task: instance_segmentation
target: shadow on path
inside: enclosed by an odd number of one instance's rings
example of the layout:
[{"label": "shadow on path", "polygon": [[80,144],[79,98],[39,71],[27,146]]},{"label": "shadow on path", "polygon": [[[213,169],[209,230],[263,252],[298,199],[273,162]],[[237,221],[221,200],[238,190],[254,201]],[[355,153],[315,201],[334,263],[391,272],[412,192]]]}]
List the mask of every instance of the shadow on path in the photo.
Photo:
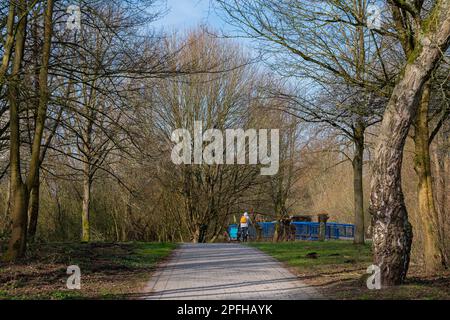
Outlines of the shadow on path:
[{"label": "shadow on path", "polygon": [[232,300],[241,299],[252,300],[275,299],[290,300],[319,299],[323,297],[313,288],[306,285],[277,261],[259,250],[238,244],[185,244],[176,250],[173,257],[157,270],[145,289],[144,299],[223,299]]}]

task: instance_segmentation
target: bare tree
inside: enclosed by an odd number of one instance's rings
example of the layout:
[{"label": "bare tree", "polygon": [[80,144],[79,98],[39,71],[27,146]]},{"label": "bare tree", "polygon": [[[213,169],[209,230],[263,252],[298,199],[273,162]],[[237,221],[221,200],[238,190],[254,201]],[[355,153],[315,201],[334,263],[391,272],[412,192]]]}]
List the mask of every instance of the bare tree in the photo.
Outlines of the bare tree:
[{"label": "bare tree", "polygon": [[[19,17],[14,49],[14,56],[13,65],[9,82],[8,81],[10,116],[10,137],[11,199],[12,231],[7,253],[4,258],[7,260],[14,260],[20,257],[25,253],[26,245],[28,216],[27,215],[29,195],[39,170],[39,161],[42,137],[47,114],[48,90],[47,78],[53,28],[53,11],[54,3],[52,0],[48,0],[45,7],[44,22],[44,37],[42,49],[42,59],[40,67],[39,82],[39,105],[37,110],[36,121],[33,140],[31,157],[28,174],[25,181],[22,180],[20,149],[20,130],[19,111],[20,103],[18,83],[22,67],[23,55],[26,37],[28,1],[21,1],[17,4],[18,16]],[[15,2],[11,2],[10,6],[16,6]]]},{"label": "bare tree", "polygon": [[[394,39],[402,44],[405,50],[406,65],[399,74],[394,70],[393,76],[399,75],[397,82],[393,84],[393,78],[390,74],[379,53],[379,45],[374,47],[382,72],[365,70],[371,77],[362,79],[358,73],[353,74],[348,71],[349,60],[342,60],[338,58],[341,51],[334,40],[340,33],[332,26],[341,25],[359,28],[368,24],[360,13],[365,10],[365,2],[355,8],[343,1],[322,1],[311,3],[263,1],[218,1],[223,8],[236,24],[241,26],[247,34],[273,44],[272,48],[283,48],[293,56],[299,57],[304,63],[303,67],[304,73],[316,73],[318,78],[330,73],[343,79],[348,83],[386,95],[390,100],[385,111],[380,131],[381,133],[374,161],[370,212],[373,216],[374,232],[374,261],[381,267],[383,285],[387,286],[400,283],[404,280],[408,268],[412,234],[401,190],[401,175],[402,152],[407,133],[415,115],[424,84],[438,64],[448,47],[449,35],[448,1],[434,1],[430,4],[422,2],[412,4],[394,0],[385,2],[391,10],[393,28],[378,27],[372,29],[371,34]],[[315,10],[320,7],[329,9],[325,11]],[[356,50],[363,50],[358,45]]]},{"label": "bare tree", "polygon": [[311,98],[304,98],[298,87],[278,95],[291,102],[287,111],[307,121],[315,123],[324,123],[338,130],[354,144],[354,153],[351,159],[354,170],[354,221],[356,228],[354,242],[358,244],[364,243],[365,232],[364,219],[363,173],[364,141],[366,129],[380,121],[380,111],[383,107],[382,98],[389,93],[389,87],[395,74],[395,69],[389,69],[384,66],[388,42],[378,35],[383,34],[381,30],[370,31],[366,26],[368,18],[366,1],[354,1],[350,3],[343,1],[324,1],[312,2],[282,1],[218,1],[218,5],[226,14],[228,21],[243,31],[243,35],[260,40],[262,53],[274,55],[274,64],[281,76],[291,78],[297,82],[302,80],[315,90],[306,90],[305,95],[318,95],[310,92],[322,91],[322,97],[316,101]]}]

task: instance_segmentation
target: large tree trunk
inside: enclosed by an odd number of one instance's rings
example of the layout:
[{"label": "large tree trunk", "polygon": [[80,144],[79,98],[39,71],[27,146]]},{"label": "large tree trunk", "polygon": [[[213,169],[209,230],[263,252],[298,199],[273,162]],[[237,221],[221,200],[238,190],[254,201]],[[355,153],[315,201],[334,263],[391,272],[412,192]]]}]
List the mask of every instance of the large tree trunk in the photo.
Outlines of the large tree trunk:
[{"label": "large tree trunk", "polygon": [[11,194],[12,192],[10,211],[12,218],[12,230],[9,242],[8,250],[5,256],[5,261],[13,261],[24,256],[26,250],[27,236],[27,226],[28,218],[27,214],[28,202],[28,193],[25,184],[21,183],[14,183],[11,188]]},{"label": "large tree trunk", "polygon": [[355,136],[354,140],[355,148],[355,152],[354,157],[352,163],[353,168],[354,196],[354,219],[355,227],[354,244],[364,244],[365,240],[364,209],[364,202],[363,179],[363,165],[364,143],[364,129],[362,126],[358,126],[355,130]]},{"label": "large tree trunk", "polygon": [[434,201],[431,168],[429,144],[428,110],[430,98],[430,85],[428,81],[424,87],[421,102],[420,102],[415,124],[415,133],[414,137],[415,147],[415,158],[414,167],[418,177],[418,205],[420,219],[423,227],[424,253],[424,264],[426,273],[433,274],[437,271],[442,270],[445,265],[444,253],[440,245],[439,232],[439,223]]},{"label": "large tree trunk", "polygon": [[381,268],[381,285],[385,287],[399,284],[403,282],[406,276],[409,265],[412,236],[412,228],[409,222],[401,186],[401,174],[403,149],[410,126],[415,116],[424,84],[429,78],[432,71],[438,63],[442,55],[447,49],[450,36],[450,18],[447,14],[449,2],[447,1],[439,8],[443,11],[438,18],[442,23],[439,31],[433,32],[428,30],[429,34],[421,35],[420,40],[421,46],[417,47],[411,55],[387,105],[381,126],[373,164],[373,174],[371,184],[370,213],[372,214],[374,263]]}]

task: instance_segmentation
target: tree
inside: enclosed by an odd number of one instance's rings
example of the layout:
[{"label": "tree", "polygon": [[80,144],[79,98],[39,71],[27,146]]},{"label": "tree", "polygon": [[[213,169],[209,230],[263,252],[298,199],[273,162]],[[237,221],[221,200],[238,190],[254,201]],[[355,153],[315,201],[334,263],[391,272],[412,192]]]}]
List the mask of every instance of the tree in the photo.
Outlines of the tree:
[{"label": "tree", "polygon": [[[7,6],[8,12],[6,21],[5,46],[3,53],[0,77],[1,83],[0,91],[3,96],[3,87],[7,88],[8,97],[7,104],[1,106],[0,116],[6,115],[10,118],[6,123],[1,120],[0,135],[3,142],[6,136],[10,149],[9,166],[11,185],[10,209],[13,223],[8,252],[4,258],[14,260],[23,256],[26,247],[28,223],[31,239],[35,235],[38,218],[39,203],[40,169],[45,159],[46,150],[54,148],[51,142],[53,137],[59,134],[58,128],[62,116],[66,116],[67,100],[80,79],[76,77],[74,71],[79,65],[72,65],[73,61],[71,54],[83,52],[83,44],[72,41],[66,31],[60,28],[60,16],[54,13],[55,1],[27,1],[10,1]],[[136,43],[131,40],[130,47],[124,46],[125,41],[120,39],[129,35],[145,22],[152,21],[160,12],[147,13],[144,9],[153,4],[154,0],[118,2],[120,9],[112,10],[111,1],[99,1],[79,2],[83,12],[89,12],[84,22],[93,30],[100,30],[104,34],[115,35],[109,45],[116,49],[121,48],[120,52],[115,53],[120,56],[113,61],[111,66],[103,67],[101,76],[115,77],[116,81],[120,79],[152,75],[161,71],[155,69],[155,64],[147,64],[147,68],[142,68],[141,59],[134,60],[132,46]],[[92,74],[90,66],[84,64],[81,74],[85,76],[82,80],[91,80],[99,74]],[[65,13],[67,2],[58,2],[57,12],[62,9]],[[29,145],[30,157],[25,156],[25,145]],[[110,18],[107,22],[101,22],[101,14]],[[49,103],[53,103],[54,110],[49,110]],[[25,65],[23,61],[31,61],[34,63]],[[25,178],[23,179],[24,168],[27,168]],[[30,88],[29,79],[35,86]],[[49,116],[53,122],[49,127]],[[0,174],[4,176],[8,167]],[[162,60],[158,60],[156,64],[160,65]],[[57,27],[59,32],[53,32]]]},{"label": "tree", "polygon": [[[367,1],[325,1],[306,2],[288,1],[252,1],[218,0],[219,7],[224,10],[229,22],[242,30],[244,35],[256,39],[262,44],[262,52],[275,55],[276,70],[284,77],[290,77],[296,82],[302,81],[307,82],[307,86],[316,88],[307,90],[307,95],[316,95],[314,91],[330,92],[318,102],[302,97],[297,88],[289,92],[279,94],[290,101],[288,112],[293,113],[305,121],[325,123],[338,130],[354,144],[354,153],[351,159],[353,166],[354,189],[355,243],[364,243],[365,234],[364,217],[363,173],[364,139],[366,129],[380,121],[379,113],[383,106],[380,100],[389,93],[389,86],[396,71],[384,68],[384,53],[389,47],[379,35],[384,33],[380,30],[371,31],[366,26],[368,15],[366,9]],[[341,98],[334,99],[337,93]],[[327,103],[331,100],[336,103]]]},{"label": "tree", "polygon": [[[10,78],[8,82],[10,114],[10,134],[11,200],[12,231],[7,252],[5,256],[5,260],[14,260],[23,256],[26,250],[27,228],[28,218],[27,214],[30,192],[39,170],[39,162],[42,137],[47,113],[48,91],[48,85],[47,80],[53,28],[53,11],[54,3],[52,0],[48,0],[45,5],[44,24],[44,33],[42,51],[42,58],[39,76],[39,105],[37,110],[36,121],[32,146],[32,150],[28,173],[25,181],[22,180],[20,149],[20,124],[19,115],[20,101],[18,84],[20,80],[20,73],[22,68],[23,56],[26,37],[28,7],[27,1],[19,1],[17,5],[18,13],[18,23],[14,49],[14,58]],[[15,2],[11,2],[9,6],[16,6]]]},{"label": "tree", "polygon": [[167,59],[160,50],[160,45],[150,32],[144,36],[139,33],[143,24],[150,23],[159,17],[160,12],[153,9],[154,0],[138,1],[112,1],[81,2],[82,28],[73,33],[65,31],[62,35],[60,52],[56,59],[59,63],[54,66],[54,73],[63,75],[69,84],[70,89],[64,99],[57,102],[64,107],[61,135],[64,135],[53,148],[58,154],[59,160],[75,172],[75,180],[81,182],[80,198],[81,202],[81,241],[91,241],[91,214],[94,182],[99,170],[115,179],[126,189],[120,176],[116,174],[113,165],[123,156],[128,156],[127,144],[133,146],[127,126],[130,124],[122,119],[129,116],[135,106],[130,97],[142,84],[141,79],[151,78],[170,74],[161,67]]},{"label": "tree", "polygon": [[[154,134],[160,137],[159,149],[169,156],[167,144],[172,145],[171,136],[173,130],[182,128],[189,130],[193,134],[196,123],[202,122],[202,130],[210,129],[223,130],[238,126],[247,127],[247,110],[250,104],[251,90],[253,82],[253,74],[244,57],[234,45],[223,43],[209,36],[205,29],[190,33],[184,41],[174,41],[170,44],[170,50],[179,52],[178,59],[170,64],[174,69],[179,65],[191,66],[189,74],[175,79],[169,79],[147,87],[155,89],[152,93],[155,105],[153,112],[153,117],[155,124]],[[205,242],[216,237],[223,232],[223,227],[230,215],[230,211],[239,201],[240,195],[253,184],[257,170],[253,167],[247,167],[243,165],[231,166],[215,161],[208,163],[176,166],[172,163],[165,161],[159,165],[157,171],[161,172],[160,180],[163,181],[163,191],[176,194],[167,201],[176,202],[169,205],[179,208],[177,212],[187,231],[192,242]]]},{"label": "tree", "polygon": [[[402,152],[406,135],[415,115],[424,83],[428,80],[432,71],[438,64],[448,45],[448,1],[433,1],[429,10],[428,5],[423,2],[410,3],[403,1],[390,0],[386,2],[391,11],[392,24],[388,23],[371,29],[370,34],[375,39],[391,39],[403,46],[405,52],[399,66],[406,64],[399,73],[395,64],[391,67],[384,63],[383,55],[375,40],[372,51],[379,60],[375,68],[364,71],[371,76],[362,78],[356,73],[350,73],[348,67],[351,63],[351,59],[340,59],[344,52],[335,41],[341,33],[345,33],[345,26],[358,30],[361,26],[367,26],[367,16],[360,13],[365,10],[366,2],[354,6],[343,1],[322,1],[311,3],[260,1],[219,1],[219,3],[234,23],[242,28],[246,34],[272,44],[269,48],[273,53],[281,47],[292,56],[301,57],[303,76],[309,72],[313,78],[321,78],[330,73],[350,84],[384,95],[390,99],[381,127],[381,133],[374,163],[370,211],[373,217],[374,233],[374,259],[377,264],[381,264],[383,284],[387,286],[403,282],[408,266],[412,234],[403,200],[400,175]],[[356,42],[355,48],[356,52],[362,52],[365,48]],[[290,68],[290,60],[284,63]]]},{"label": "tree", "polygon": [[[438,66],[443,54],[448,48],[450,39],[450,1],[446,0],[433,2],[431,9],[425,18],[422,13],[424,2],[413,3],[394,0],[390,2],[394,18],[398,26],[398,32],[400,39],[408,49],[406,53],[406,63],[394,88],[384,114],[374,158],[371,188],[370,211],[373,217],[374,232],[373,241],[375,263],[381,268],[382,286],[396,285],[402,283],[405,279],[409,264],[412,236],[412,231],[403,197],[401,182],[401,169],[404,144],[410,127],[417,112],[425,85],[430,78],[432,71]],[[403,23],[404,19],[413,19],[414,32],[404,33]]]},{"label": "tree", "polygon": [[[439,91],[433,87],[434,79],[431,79],[424,84],[418,108],[416,118],[413,124],[414,128],[414,133],[413,137],[415,146],[415,155],[414,168],[418,178],[418,198],[419,214],[422,222],[424,242],[424,260],[425,272],[432,274],[443,269],[447,264],[447,259],[444,245],[441,239],[440,230],[443,222],[439,218],[439,214],[435,205],[435,190],[432,179],[431,155],[430,146],[448,115],[445,104],[445,98],[441,102],[432,101],[438,99],[432,99],[432,92]],[[438,107],[435,113],[440,117],[432,127],[432,120],[431,115],[432,104]],[[437,173],[446,174],[438,170]]]},{"label": "tree", "polygon": [[339,136],[343,137],[341,144],[346,145],[349,141],[352,145],[353,156],[341,148],[334,148],[334,151],[342,154],[352,163],[353,175],[354,215],[355,233],[354,244],[363,244],[366,230],[365,225],[364,202],[363,179],[363,174],[365,143],[365,133],[367,129],[381,121],[380,113],[383,109],[385,103],[385,99],[373,93],[368,93],[360,89],[348,86],[337,79],[335,84],[324,87],[315,94],[317,95],[307,98],[303,98],[288,92],[276,94],[288,102],[284,110],[308,123],[317,124],[323,124],[323,130],[330,130],[336,132]]}]

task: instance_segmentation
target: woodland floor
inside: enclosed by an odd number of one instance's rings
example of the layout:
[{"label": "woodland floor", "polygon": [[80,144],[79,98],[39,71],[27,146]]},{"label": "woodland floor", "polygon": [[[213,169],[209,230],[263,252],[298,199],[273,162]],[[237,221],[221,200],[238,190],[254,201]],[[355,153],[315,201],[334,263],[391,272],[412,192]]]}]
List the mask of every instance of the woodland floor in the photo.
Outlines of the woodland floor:
[{"label": "woodland floor", "polygon": [[450,272],[448,271],[432,277],[423,276],[421,269],[416,265],[411,265],[406,283],[401,286],[380,290],[367,290],[366,281],[367,277],[366,270],[372,263],[370,245],[355,245],[350,241],[330,241],[324,242],[310,241],[299,241],[301,242],[277,243],[252,243],[251,245],[274,257],[285,264],[292,271],[296,273],[300,280],[314,287],[328,299],[439,299],[450,300]]},{"label": "woodland floor", "polygon": [[[92,243],[88,244],[59,243],[55,244],[37,244],[30,246],[26,258],[15,264],[7,264],[0,262],[0,299],[127,299],[138,298],[142,290],[158,262],[167,257],[176,246],[175,244],[137,243]],[[69,265],[79,265],[81,272],[81,290],[69,290],[65,287],[68,276],[66,270]]]}]

